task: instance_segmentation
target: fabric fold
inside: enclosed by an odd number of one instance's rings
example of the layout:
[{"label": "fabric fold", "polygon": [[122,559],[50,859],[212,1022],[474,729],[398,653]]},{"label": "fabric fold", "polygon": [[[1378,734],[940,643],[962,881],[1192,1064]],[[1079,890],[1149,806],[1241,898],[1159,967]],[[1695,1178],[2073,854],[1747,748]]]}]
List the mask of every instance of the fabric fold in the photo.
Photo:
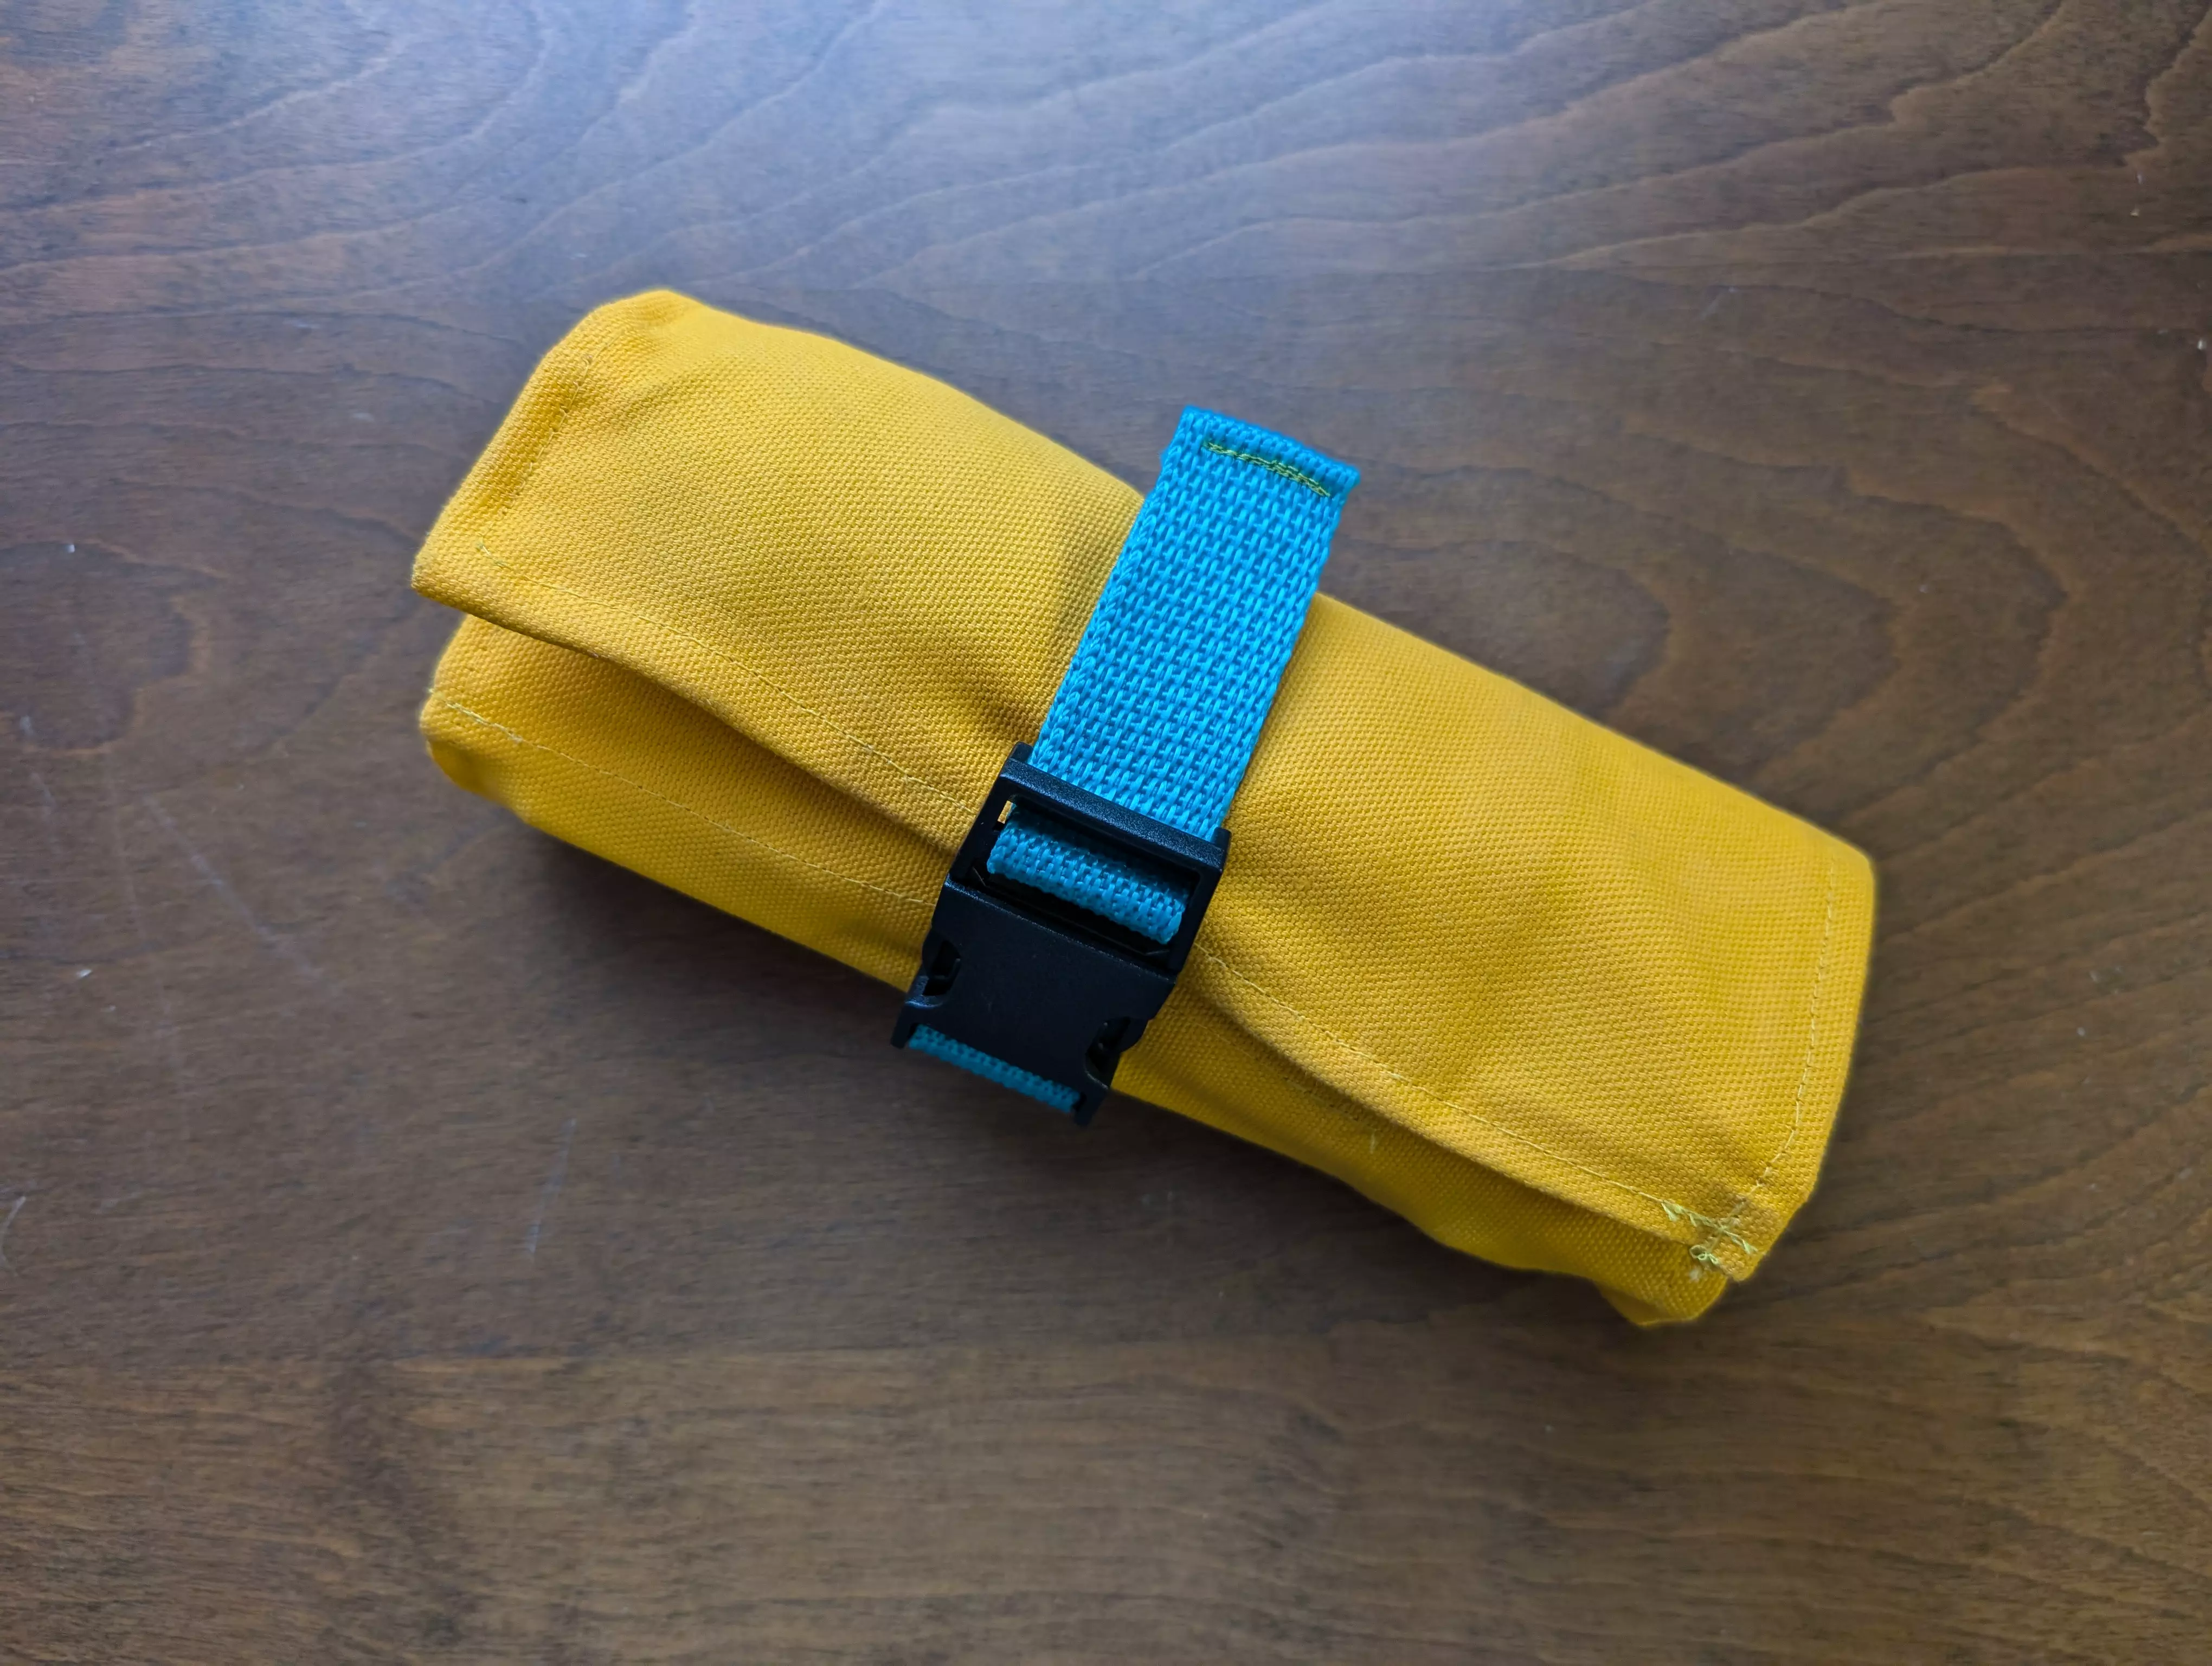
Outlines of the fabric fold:
[{"label": "fabric fold", "polygon": [[[1638,1322],[1691,1317],[1756,1267],[1812,1189],[1848,1070],[1873,921],[1872,868],[1841,841],[1324,595],[1316,601],[1230,818],[1234,854],[1180,985],[1121,1070],[1119,1087],[1335,1174],[1449,1244],[1508,1265],[1583,1275]],[[418,589],[467,613],[424,706],[423,729],[447,773],[544,830],[902,987],[911,976],[945,865],[1012,745],[1034,739],[1139,502],[1127,485],[954,389],[844,345],[655,292],[598,309],[550,353],[434,528],[416,566]]]}]

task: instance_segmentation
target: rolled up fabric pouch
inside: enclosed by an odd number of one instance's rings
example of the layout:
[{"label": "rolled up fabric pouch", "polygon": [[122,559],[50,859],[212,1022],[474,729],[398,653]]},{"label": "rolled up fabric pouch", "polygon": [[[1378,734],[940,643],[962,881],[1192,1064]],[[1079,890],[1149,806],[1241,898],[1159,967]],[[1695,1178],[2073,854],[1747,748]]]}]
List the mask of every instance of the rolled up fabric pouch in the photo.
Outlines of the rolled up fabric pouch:
[{"label": "rolled up fabric pouch", "polygon": [[[1449,1245],[1509,1266],[1583,1275],[1639,1323],[1692,1317],[1756,1267],[1813,1187],[1845,1081],[1869,953],[1875,888],[1867,859],[1834,837],[1323,594],[1314,599],[1228,814],[1229,856],[1173,993],[1121,1061],[1114,1086],[1334,1174]],[[468,614],[438,666],[422,727],[447,775],[553,835],[907,988],[954,858],[1014,749],[1037,739],[1140,506],[1139,493],[1066,450],[948,386],[847,346],[655,292],[599,308],[550,351],[435,525],[415,568],[417,589]]]}]

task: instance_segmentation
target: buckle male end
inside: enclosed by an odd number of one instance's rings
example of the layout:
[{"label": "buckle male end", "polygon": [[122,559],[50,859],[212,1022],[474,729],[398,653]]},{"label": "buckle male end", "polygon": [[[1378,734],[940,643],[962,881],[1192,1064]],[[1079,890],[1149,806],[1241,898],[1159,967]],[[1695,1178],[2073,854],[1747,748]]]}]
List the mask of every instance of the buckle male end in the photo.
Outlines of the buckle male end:
[{"label": "buckle male end", "polygon": [[[1031,767],[1028,745],[1019,745],[1008,758],[956,854],[941,891],[918,969],[892,1037],[894,1045],[905,1048],[920,1025],[1075,1095],[1069,1114],[1079,1126],[1087,1125],[1110,1087],[1121,1055],[1136,1042],[1172,989],[1222,873],[1230,837],[1226,828],[1203,840]],[[1025,828],[1073,830],[1091,845],[1188,887],[1175,937],[1158,943],[1076,905],[988,871],[989,856],[1018,806]]]}]

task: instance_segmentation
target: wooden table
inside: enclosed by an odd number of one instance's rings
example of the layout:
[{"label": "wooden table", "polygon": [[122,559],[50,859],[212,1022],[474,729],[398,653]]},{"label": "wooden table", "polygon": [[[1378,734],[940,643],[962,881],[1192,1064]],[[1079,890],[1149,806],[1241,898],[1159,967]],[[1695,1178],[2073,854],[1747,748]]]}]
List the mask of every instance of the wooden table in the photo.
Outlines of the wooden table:
[{"label": "wooden table", "polygon": [[[2154,0],[1528,0],[1176,7],[13,0],[0,30],[0,1656],[28,1661],[2205,1662],[2212,1653],[2212,60],[2205,5]],[[833,964],[550,842],[446,784],[422,754],[412,714],[451,617],[406,589],[414,547],[539,352],[591,303],[655,283],[839,336],[963,386],[1141,484],[1184,402],[1337,437],[1363,469],[1328,587],[1859,842],[1881,866],[1884,918],[1857,1068],[1820,1192],[1760,1276],[1695,1327],[1638,1334],[1584,1288],[1457,1258],[1333,1183],[1140,1104],[1116,1102],[1091,1136],[884,1046],[893,997]]]}]

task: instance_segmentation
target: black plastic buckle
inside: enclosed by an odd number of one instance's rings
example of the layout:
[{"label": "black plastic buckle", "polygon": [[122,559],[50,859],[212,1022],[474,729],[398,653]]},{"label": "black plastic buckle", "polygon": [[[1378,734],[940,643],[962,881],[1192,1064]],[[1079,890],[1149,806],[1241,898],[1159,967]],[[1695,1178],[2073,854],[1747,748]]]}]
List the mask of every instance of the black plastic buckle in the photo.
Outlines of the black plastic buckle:
[{"label": "black plastic buckle", "polygon": [[[1110,1087],[1121,1055],[1137,1041],[1174,986],[1223,869],[1230,836],[1225,828],[1205,841],[1030,767],[1027,745],[1012,753],[957,852],[941,890],[917,972],[891,1040],[902,1049],[920,1025],[1078,1092],[1073,1120],[1086,1126]],[[1160,944],[1065,901],[988,871],[988,859],[1014,806],[1020,806],[1024,826],[1065,827],[1169,879],[1190,882],[1175,939]]]}]

